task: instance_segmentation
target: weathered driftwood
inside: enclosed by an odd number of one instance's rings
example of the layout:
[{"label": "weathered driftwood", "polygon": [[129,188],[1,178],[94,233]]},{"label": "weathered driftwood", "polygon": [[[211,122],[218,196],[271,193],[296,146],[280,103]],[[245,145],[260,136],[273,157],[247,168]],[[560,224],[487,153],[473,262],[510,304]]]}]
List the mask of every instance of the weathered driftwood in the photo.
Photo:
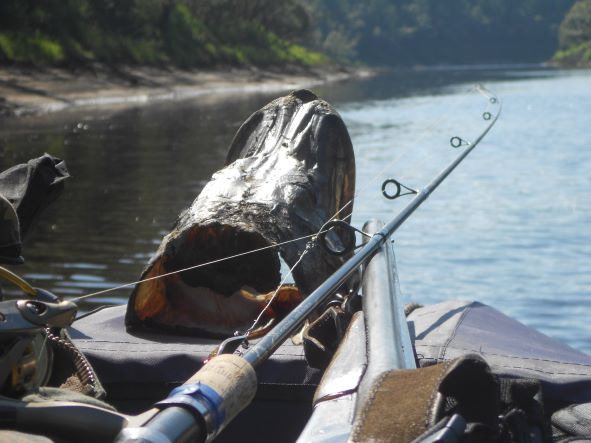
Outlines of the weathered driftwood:
[{"label": "weathered driftwood", "polygon": [[[230,147],[224,168],[215,174],[190,207],[181,214],[173,229],[164,239],[142,275],[143,279],[314,233],[354,196],[355,166],[352,145],[346,128],[341,118],[331,106],[305,89],[275,100],[254,114],[241,126]],[[231,335],[234,331],[246,329],[262,309],[269,296],[280,284],[280,263],[278,252],[290,267],[294,265],[306,247],[307,239],[139,284],[134,289],[129,302],[126,320],[128,327],[145,326],[155,328],[165,328],[217,336]],[[298,289],[291,287],[283,288],[278,303],[266,312],[266,319],[283,315],[316,287],[348,258],[331,255],[316,243],[292,274]],[[338,218],[349,219],[352,208],[350,204]],[[336,246],[341,241],[333,231],[327,236]]]}]

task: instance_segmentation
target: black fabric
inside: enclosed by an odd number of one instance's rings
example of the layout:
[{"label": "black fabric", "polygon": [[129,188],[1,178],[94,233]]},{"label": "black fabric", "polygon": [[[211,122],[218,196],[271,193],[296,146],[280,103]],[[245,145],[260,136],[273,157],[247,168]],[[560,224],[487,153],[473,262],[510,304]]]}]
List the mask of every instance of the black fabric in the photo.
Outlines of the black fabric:
[{"label": "black fabric", "polygon": [[536,380],[502,379],[492,373],[487,363],[478,355],[466,355],[453,362],[442,379],[439,388],[440,398],[433,424],[438,426],[444,418],[458,414],[468,423],[460,442],[467,443],[478,442],[511,443],[551,442],[551,433],[549,420],[545,419],[540,383]]},{"label": "black fabric", "polygon": [[22,246],[18,216],[12,204],[0,192],[0,263],[11,264],[21,264],[25,262],[21,255]]},{"label": "black fabric", "polygon": [[436,423],[444,417],[449,417],[459,413],[468,424],[462,442],[501,442],[499,432],[499,418],[501,410],[499,383],[484,360],[476,355],[466,355],[453,362],[447,371],[440,384],[438,390],[441,396],[433,419]]},{"label": "black fabric", "polygon": [[[421,366],[427,366],[437,362],[449,360],[471,353],[479,354],[488,364],[495,375],[499,377],[503,416],[502,425],[510,441],[528,441],[530,432],[537,432],[546,439],[553,438],[555,442],[571,441],[573,434],[555,424],[550,430],[549,415],[567,406],[591,402],[591,357],[540,333],[504,315],[495,309],[477,302],[448,301],[417,309],[408,316],[410,329],[414,331],[416,352]],[[581,420],[591,420],[591,411],[579,409]],[[577,441],[587,438],[579,436]],[[516,405],[513,412],[511,404]]]},{"label": "black fabric", "polygon": [[25,164],[21,164],[14,166],[0,174],[0,194],[4,195],[11,203],[17,212],[20,224],[20,231],[21,239],[25,239],[31,227],[38,218],[40,213],[59,196],[63,188],[63,183],[69,176],[65,161],[47,154],[38,158],[30,160]]},{"label": "black fabric", "polygon": [[[458,412],[467,422],[478,422],[494,429],[501,410],[500,405],[500,398],[499,385],[485,361],[477,355],[467,355],[455,362],[448,370],[439,387],[439,391],[448,401],[447,406],[452,406],[450,410],[444,412],[447,416]],[[435,417],[437,421],[441,417]]]},{"label": "black fabric", "polygon": [[512,441],[523,442],[529,441],[527,436],[532,432],[539,433],[544,439],[544,441],[550,441],[552,433],[550,423],[546,416],[544,406],[542,385],[538,380],[530,379],[516,379],[500,378],[500,384],[501,400],[503,408],[505,422],[510,432],[519,429],[519,431],[527,430],[527,433],[520,435],[513,435]]}]

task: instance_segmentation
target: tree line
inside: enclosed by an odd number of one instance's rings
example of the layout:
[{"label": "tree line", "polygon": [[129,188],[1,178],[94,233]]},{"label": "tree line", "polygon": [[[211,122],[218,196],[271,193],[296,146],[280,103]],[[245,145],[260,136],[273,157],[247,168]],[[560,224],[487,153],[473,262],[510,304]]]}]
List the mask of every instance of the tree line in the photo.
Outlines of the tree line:
[{"label": "tree line", "polygon": [[[533,62],[548,60],[558,47],[559,26],[575,0],[351,0],[3,0],[0,4],[0,62],[11,63],[79,65],[94,62],[117,64],[170,65],[189,67],[225,65],[319,65],[333,61],[341,63],[364,63],[372,65],[400,65],[499,62]],[[561,42],[569,32],[560,29]],[[578,0],[588,5],[591,0]]]}]

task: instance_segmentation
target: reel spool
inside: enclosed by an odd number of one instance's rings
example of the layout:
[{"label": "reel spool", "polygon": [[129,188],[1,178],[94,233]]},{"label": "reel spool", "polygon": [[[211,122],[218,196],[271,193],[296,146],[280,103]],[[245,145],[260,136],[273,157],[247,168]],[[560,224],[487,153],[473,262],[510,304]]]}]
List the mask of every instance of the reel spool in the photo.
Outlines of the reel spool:
[{"label": "reel spool", "polygon": [[0,301],[0,394],[12,397],[19,396],[28,392],[34,391],[41,386],[46,385],[51,377],[54,356],[52,347],[47,340],[46,328],[56,327],[61,328],[69,326],[74,319],[77,309],[76,305],[67,301],[59,301],[58,297],[48,291],[33,287],[19,276],[0,266],[0,278],[15,284],[28,295],[37,299],[10,300]]}]

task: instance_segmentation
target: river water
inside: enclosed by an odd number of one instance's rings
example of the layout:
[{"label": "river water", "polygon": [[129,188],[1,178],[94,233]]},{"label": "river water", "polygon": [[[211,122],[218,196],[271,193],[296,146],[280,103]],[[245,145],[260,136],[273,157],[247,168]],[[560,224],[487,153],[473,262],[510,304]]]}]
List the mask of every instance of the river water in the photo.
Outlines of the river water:
[{"label": "river water", "polygon": [[[347,124],[354,144],[357,164],[357,194],[353,218],[356,226],[372,216],[387,221],[409,200],[386,200],[381,194],[382,181],[392,177],[413,188],[421,188],[460,151],[449,146],[451,136],[473,141],[489,122],[484,117],[497,114],[499,106],[489,100],[494,93],[503,103],[502,116],[486,139],[397,233],[395,244],[402,292],[407,300],[428,304],[452,298],[479,300],[578,349],[591,353],[591,148],[591,72],[516,68],[449,69],[400,71],[370,79],[354,80],[316,87],[315,92],[335,105]],[[80,110],[0,122],[0,156],[2,169],[47,152],[66,160],[72,175],[62,196],[46,213],[24,246],[25,265],[13,268],[35,284],[65,296],[80,296],[135,280],[180,211],[192,201],[216,169],[220,168],[233,134],[245,118],[273,97],[264,94],[243,97],[205,98],[120,110]],[[108,303],[124,303],[131,289],[122,289],[88,299],[84,309]]]}]

